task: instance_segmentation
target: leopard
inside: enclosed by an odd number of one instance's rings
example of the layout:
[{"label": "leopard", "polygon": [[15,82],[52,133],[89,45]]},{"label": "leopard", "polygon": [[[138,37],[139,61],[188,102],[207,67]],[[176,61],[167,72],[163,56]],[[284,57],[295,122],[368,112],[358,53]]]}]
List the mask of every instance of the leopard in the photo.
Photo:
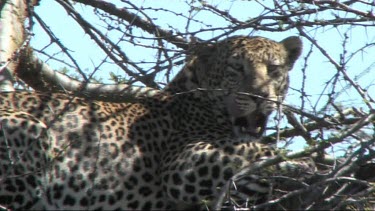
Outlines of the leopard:
[{"label": "leopard", "polygon": [[[140,97],[130,102],[112,102],[80,97],[67,93],[46,93],[35,91],[0,92],[0,207],[12,210],[129,210],[177,209],[194,206],[214,201],[231,178],[243,168],[263,159],[273,156],[277,153],[273,147],[259,142],[265,131],[269,115],[280,105],[286,95],[289,84],[289,72],[302,52],[302,40],[295,35],[278,42],[264,37],[235,36],[211,43],[194,44],[190,49],[184,66],[166,86],[153,96]],[[260,180],[254,175],[248,175],[242,193],[249,197],[268,193],[270,186]]]}]

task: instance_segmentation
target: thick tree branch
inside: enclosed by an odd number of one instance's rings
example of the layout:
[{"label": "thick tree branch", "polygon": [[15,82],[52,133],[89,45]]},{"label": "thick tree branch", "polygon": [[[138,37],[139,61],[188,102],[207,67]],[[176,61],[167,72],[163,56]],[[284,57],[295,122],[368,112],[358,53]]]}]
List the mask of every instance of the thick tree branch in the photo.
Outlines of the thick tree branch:
[{"label": "thick tree branch", "polygon": [[14,91],[12,75],[15,67],[13,61],[16,60],[16,53],[20,48],[25,39],[25,33],[23,23],[26,17],[25,11],[26,7],[24,0],[15,0],[11,1],[2,1],[1,5],[0,30],[0,91]]},{"label": "thick tree branch", "polygon": [[[88,98],[95,100],[99,100],[117,102],[132,102],[144,97],[151,97],[157,95],[160,91],[155,89],[124,84],[114,85],[110,85],[81,82],[56,71],[52,70],[49,66],[37,58],[29,48],[28,50],[24,51],[20,59],[16,74],[19,77],[35,90],[45,92],[67,92],[72,93],[77,96]],[[36,77],[39,80],[35,80]]]}]

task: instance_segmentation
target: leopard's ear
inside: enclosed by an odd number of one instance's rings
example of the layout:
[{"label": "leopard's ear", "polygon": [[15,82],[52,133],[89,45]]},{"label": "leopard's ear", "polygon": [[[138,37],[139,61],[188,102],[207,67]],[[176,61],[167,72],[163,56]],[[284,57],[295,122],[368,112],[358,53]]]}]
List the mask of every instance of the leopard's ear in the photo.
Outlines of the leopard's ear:
[{"label": "leopard's ear", "polygon": [[303,44],[300,38],[296,36],[292,36],[285,39],[280,42],[284,46],[288,53],[289,62],[292,64],[297,60],[301,53]]},{"label": "leopard's ear", "polygon": [[213,55],[216,50],[216,45],[212,43],[206,43],[200,40],[194,39],[196,40],[192,40],[189,44],[188,55],[186,59],[187,60],[189,60],[195,57],[199,58],[200,61],[204,61],[205,62]]},{"label": "leopard's ear", "polygon": [[[215,44],[204,42],[200,40],[194,39],[189,44],[188,48],[186,52],[185,65],[182,71],[180,71],[169,85],[170,88],[174,85],[173,81],[184,80],[183,82],[179,82],[175,84],[180,84],[185,83],[184,89],[194,89],[198,87],[202,87],[203,85],[199,79],[206,80],[210,71],[210,67],[214,66],[209,63],[217,60],[210,58],[214,56],[216,49]],[[188,81],[188,83],[185,82]]]},{"label": "leopard's ear", "polygon": [[218,61],[217,54],[217,45],[213,43],[209,43],[205,42],[207,43],[201,43],[197,45],[193,52],[194,58],[195,59],[191,61],[194,61],[193,70],[195,74],[197,83],[201,87],[207,88],[207,85],[204,84],[211,80],[207,80],[207,78],[212,78],[212,73],[217,74],[216,63]]}]

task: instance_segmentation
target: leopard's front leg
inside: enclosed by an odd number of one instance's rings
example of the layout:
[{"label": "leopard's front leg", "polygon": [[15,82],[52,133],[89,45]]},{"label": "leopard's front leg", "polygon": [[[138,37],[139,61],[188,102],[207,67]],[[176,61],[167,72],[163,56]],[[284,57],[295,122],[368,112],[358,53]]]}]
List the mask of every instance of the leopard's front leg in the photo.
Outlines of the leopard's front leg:
[{"label": "leopard's front leg", "polygon": [[275,155],[275,150],[271,147],[258,143],[240,139],[236,140],[227,139],[223,139],[218,141],[205,141],[201,140],[190,143],[182,147],[180,152],[165,158],[164,166],[162,170],[163,186],[164,190],[170,199],[177,205],[196,205],[198,204],[210,206],[214,205],[224,190],[228,197],[223,202],[238,204],[247,203],[249,206],[264,202],[267,200],[272,189],[271,181],[267,180],[268,177],[276,175],[287,175],[289,171],[292,175],[299,171],[304,171],[306,165],[300,162],[286,161],[265,168],[259,169],[253,172],[248,172],[228,186],[228,181],[230,181],[235,174],[259,161],[266,159]]}]

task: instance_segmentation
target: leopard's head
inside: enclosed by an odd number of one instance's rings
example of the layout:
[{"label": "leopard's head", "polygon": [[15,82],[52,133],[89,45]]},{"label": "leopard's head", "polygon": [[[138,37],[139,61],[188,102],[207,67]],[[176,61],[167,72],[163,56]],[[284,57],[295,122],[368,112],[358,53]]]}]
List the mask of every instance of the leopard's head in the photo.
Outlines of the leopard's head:
[{"label": "leopard's head", "polygon": [[295,62],[300,55],[302,50],[302,41],[297,37],[293,36],[285,39],[280,42],[276,42],[266,38],[260,37],[254,37],[236,36],[216,43],[197,48],[189,58],[184,68],[175,78],[166,89],[173,92],[180,92],[194,90],[201,88],[208,91],[205,97],[217,102],[218,107],[222,106],[228,113],[232,122],[235,135],[239,136],[248,135],[258,137],[262,135],[265,129],[267,118],[270,114],[285,97],[289,83],[289,78],[288,73],[292,68]]}]

